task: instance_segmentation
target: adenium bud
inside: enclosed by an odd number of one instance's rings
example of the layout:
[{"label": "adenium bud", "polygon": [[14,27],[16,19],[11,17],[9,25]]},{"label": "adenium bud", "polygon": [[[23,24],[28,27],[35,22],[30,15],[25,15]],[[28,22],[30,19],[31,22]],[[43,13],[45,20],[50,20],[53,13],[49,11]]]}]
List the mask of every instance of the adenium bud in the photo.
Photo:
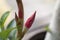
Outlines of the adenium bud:
[{"label": "adenium bud", "polygon": [[26,24],[25,22],[25,27],[29,29],[32,25],[34,21],[36,13],[36,10],[33,15],[27,19]]}]

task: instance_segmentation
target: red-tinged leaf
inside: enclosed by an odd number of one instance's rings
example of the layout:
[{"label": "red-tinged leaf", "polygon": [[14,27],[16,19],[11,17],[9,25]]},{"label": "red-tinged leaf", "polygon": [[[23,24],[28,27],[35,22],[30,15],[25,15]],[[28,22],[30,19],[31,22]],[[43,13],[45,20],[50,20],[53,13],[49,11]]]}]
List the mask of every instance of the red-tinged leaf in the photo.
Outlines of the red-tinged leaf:
[{"label": "red-tinged leaf", "polygon": [[18,9],[18,15],[20,19],[23,19],[24,18],[24,14],[23,7],[22,0],[15,0],[17,1]]},{"label": "red-tinged leaf", "polygon": [[19,39],[20,40],[21,40],[22,36],[21,38],[22,34],[22,32],[24,19],[24,13],[22,0],[16,0],[18,7],[18,21],[16,22],[17,24],[17,28],[18,32],[17,36]]},{"label": "red-tinged leaf", "polygon": [[31,27],[34,21],[36,13],[36,10],[35,12],[32,16],[28,18],[25,24],[26,27],[29,28]]},{"label": "red-tinged leaf", "polygon": [[16,23],[18,21],[18,17],[16,13],[15,12],[15,17]]},{"label": "red-tinged leaf", "polygon": [[19,16],[18,21],[18,26],[19,24],[22,28],[23,26],[24,19],[24,15],[23,11],[24,13],[23,8],[22,0],[16,0],[18,7],[18,18]]},{"label": "red-tinged leaf", "polygon": [[23,19],[24,17],[24,15],[22,11],[20,9],[18,13],[20,19]]},{"label": "red-tinged leaf", "polygon": [[[23,28],[24,17],[24,13],[23,8],[22,0],[16,0],[18,7],[18,21],[17,25],[19,30],[21,31]],[[21,27],[21,28],[20,29],[20,27]]]}]

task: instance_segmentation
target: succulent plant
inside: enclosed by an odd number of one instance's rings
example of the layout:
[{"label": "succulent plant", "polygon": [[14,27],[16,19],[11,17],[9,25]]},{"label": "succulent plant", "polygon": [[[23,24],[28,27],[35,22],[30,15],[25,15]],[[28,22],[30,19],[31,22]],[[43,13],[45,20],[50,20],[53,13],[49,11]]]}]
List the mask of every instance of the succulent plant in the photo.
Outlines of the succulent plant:
[{"label": "succulent plant", "polygon": [[[26,30],[30,30],[29,29],[32,25],[35,19],[36,14],[36,10],[34,13],[31,17],[28,18],[24,26],[23,27],[24,22],[24,12],[23,7],[22,0],[16,0],[18,8],[18,17],[16,13],[15,14],[15,19],[12,19],[8,25],[6,27],[4,24],[9,15],[11,11],[8,11],[4,13],[0,19],[0,40],[9,40],[7,39],[12,40],[21,40],[24,36],[24,34],[28,31]],[[25,25],[25,29],[23,31],[23,28]],[[16,31],[16,29],[17,29],[17,30]],[[16,36],[16,34],[17,34],[17,35]]]},{"label": "succulent plant", "polygon": [[30,17],[28,19],[26,23],[25,24],[26,29],[25,27],[24,32],[23,30],[24,18],[24,13],[22,0],[16,0],[18,7],[18,17],[16,13],[15,12],[15,17],[17,30],[17,38],[20,40],[22,39],[24,35],[27,31],[27,27],[29,29],[32,25],[34,21],[36,13],[36,12]]}]

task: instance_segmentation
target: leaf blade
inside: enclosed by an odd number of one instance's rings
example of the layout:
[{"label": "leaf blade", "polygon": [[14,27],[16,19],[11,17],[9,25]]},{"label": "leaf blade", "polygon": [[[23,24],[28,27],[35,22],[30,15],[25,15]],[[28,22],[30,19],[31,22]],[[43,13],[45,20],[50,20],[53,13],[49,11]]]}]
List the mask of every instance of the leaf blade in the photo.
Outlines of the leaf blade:
[{"label": "leaf blade", "polygon": [[1,20],[3,21],[3,25],[4,24],[10,12],[11,11],[8,11],[6,12],[2,15]]},{"label": "leaf blade", "polygon": [[15,19],[12,19],[10,23],[7,25],[7,29],[13,27],[15,27],[16,26]]},{"label": "leaf blade", "polygon": [[6,20],[9,15],[10,11],[8,11],[4,13],[1,17],[0,23],[1,21],[0,25],[2,32],[4,29],[4,24]]},{"label": "leaf blade", "polygon": [[10,28],[5,30],[1,32],[0,33],[0,38],[4,39],[8,39],[7,38],[12,30],[16,29],[16,27],[14,28]]}]

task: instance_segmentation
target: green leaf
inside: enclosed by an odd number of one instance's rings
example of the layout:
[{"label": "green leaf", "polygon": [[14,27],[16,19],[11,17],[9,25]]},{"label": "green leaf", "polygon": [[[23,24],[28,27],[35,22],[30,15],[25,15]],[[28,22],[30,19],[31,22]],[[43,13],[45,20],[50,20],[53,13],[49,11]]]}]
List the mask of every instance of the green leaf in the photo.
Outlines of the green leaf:
[{"label": "green leaf", "polygon": [[2,24],[4,24],[10,12],[11,11],[8,11],[4,13],[1,18],[2,22]]},{"label": "green leaf", "polygon": [[1,32],[0,33],[0,38],[5,39],[3,40],[7,39],[7,38],[12,30],[16,29],[16,27],[14,28],[10,28],[5,30]]},{"label": "green leaf", "polygon": [[15,39],[14,40],[16,39],[16,30],[14,30],[10,33],[9,38],[11,40]]},{"label": "green leaf", "polygon": [[[14,18],[8,25],[6,29],[16,27],[16,23]],[[14,37],[15,39],[16,30],[13,30],[9,35],[9,39],[12,40]]]},{"label": "green leaf", "polygon": [[14,19],[8,24],[7,29],[13,27],[17,26],[16,25],[15,19]]},{"label": "green leaf", "polygon": [[8,11],[4,13],[1,18],[0,21],[1,22],[0,25],[2,32],[4,29],[4,24],[10,12],[11,11]]}]

